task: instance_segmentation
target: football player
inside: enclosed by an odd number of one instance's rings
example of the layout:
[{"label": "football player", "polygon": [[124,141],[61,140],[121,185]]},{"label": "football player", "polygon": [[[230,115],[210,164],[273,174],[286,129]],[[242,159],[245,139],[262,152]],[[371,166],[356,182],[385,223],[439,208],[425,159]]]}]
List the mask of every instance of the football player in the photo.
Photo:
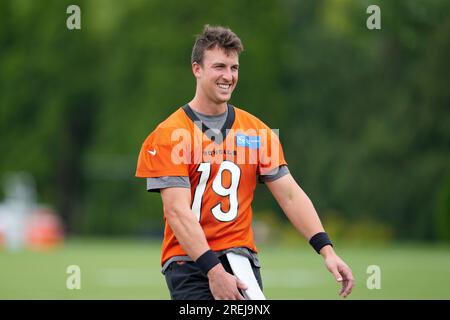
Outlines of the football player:
[{"label": "football player", "polygon": [[[310,200],[290,174],[278,136],[259,119],[240,108],[228,103],[238,82],[239,66],[239,56],[243,49],[241,41],[229,28],[206,25],[202,33],[196,39],[191,56],[192,70],[196,80],[196,90],[194,98],[185,105],[179,108],[156,128],[145,140],[139,154],[136,176],[147,179],[147,190],[160,192],[163,201],[165,228],[162,249],[161,265],[172,299],[224,299],[265,298],[260,291],[263,287],[258,258],[251,225],[252,219],[252,201],[257,182],[265,183],[293,225],[325,260],[326,267],[342,285],[340,294],[344,297],[351,293],[354,281],[351,270],[334,251],[332,245]],[[248,268],[250,272],[243,272],[239,279],[240,268]]]}]

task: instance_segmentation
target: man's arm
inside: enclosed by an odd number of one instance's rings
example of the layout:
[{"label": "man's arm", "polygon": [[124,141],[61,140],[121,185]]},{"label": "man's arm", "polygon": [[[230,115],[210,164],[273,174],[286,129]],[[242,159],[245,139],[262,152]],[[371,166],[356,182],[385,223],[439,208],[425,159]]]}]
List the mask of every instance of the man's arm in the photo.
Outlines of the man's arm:
[{"label": "man's arm", "polygon": [[[274,181],[265,183],[279,204],[283,211],[297,230],[308,240],[317,233],[325,231],[317,213],[311,201],[293,178],[291,174],[288,174]],[[343,297],[348,296],[351,292],[354,284],[354,280],[351,269],[345,263],[334,251],[331,245],[326,245],[320,250],[320,254],[324,257],[327,269],[333,274],[337,281],[342,282],[342,288],[339,294]]]},{"label": "man's arm", "polygon": [[[161,195],[165,211],[166,219],[180,244],[189,256],[195,261],[204,253],[210,249],[203,231],[200,225],[190,207],[191,195],[190,189],[186,188],[175,188],[169,188],[161,189]],[[244,299],[237,288],[244,290],[248,288],[234,276],[225,271],[220,263],[209,270],[207,274],[209,281],[210,289],[215,299],[240,300]]]}]

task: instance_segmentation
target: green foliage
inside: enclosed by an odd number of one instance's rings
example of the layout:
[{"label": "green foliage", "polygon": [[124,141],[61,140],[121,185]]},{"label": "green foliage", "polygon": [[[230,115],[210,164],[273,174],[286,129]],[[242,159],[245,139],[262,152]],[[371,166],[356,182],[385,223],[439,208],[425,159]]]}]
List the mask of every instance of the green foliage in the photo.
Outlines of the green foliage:
[{"label": "green foliage", "polygon": [[447,242],[450,242],[450,174],[447,174],[447,176],[437,197],[437,206],[436,227],[436,231],[439,238]]},{"label": "green foliage", "polygon": [[[449,170],[450,122],[449,68],[450,44],[450,2],[441,0],[425,1],[290,1],[217,1],[208,6],[198,1],[78,1],[82,14],[82,30],[69,31],[66,27],[68,1],[0,1],[0,130],[3,155],[0,159],[0,174],[17,170],[28,171],[36,177],[40,201],[55,204],[71,232],[95,234],[154,233],[162,224],[160,195],[146,193],[144,182],[133,178],[140,144],[156,125],[193,97],[195,86],[189,62],[194,37],[206,23],[228,25],[243,39],[245,50],[240,59],[240,79],[232,103],[253,113],[273,128],[279,128],[290,171],[309,195],[330,230],[337,221],[326,223],[327,212],[336,211],[355,239],[366,233],[376,238],[448,239],[449,232],[445,174]],[[366,26],[368,4],[378,4],[381,8],[382,30],[369,31]],[[267,194],[258,190],[254,201],[256,210],[281,211]]]},{"label": "green foliage", "polygon": [[384,224],[380,221],[374,221],[373,218],[363,216],[359,217],[355,220],[346,220],[344,214],[337,212],[324,212],[323,219],[326,230],[335,241],[337,243],[347,243],[352,245],[377,244],[383,244],[391,242],[393,235],[393,227],[389,225]]}]

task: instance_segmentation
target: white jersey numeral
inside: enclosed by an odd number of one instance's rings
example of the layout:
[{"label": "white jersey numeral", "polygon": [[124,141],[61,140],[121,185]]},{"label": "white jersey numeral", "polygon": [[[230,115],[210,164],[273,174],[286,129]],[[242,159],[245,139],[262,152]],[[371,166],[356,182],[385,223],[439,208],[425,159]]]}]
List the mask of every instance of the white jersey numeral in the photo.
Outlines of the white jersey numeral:
[{"label": "white jersey numeral", "polygon": [[196,216],[199,222],[200,221],[200,217],[202,200],[203,196],[210,173],[211,164],[209,163],[201,163],[198,168],[197,171],[202,173],[194,194],[194,198],[192,206],[192,210],[196,215]]},{"label": "white jersey numeral", "polygon": [[[238,199],[237,192],[239,185],[241,173],[239,166],[230,161],[223,161],[221,164],[215,178],[212,183],[212,190],[221,197],[229,197],[230,206],[227,212],[222,211],[222,207],[221,203],[218,204],[211,209],[211,211],[215,218],[220,221],[227,222],[234,220],[237,216],[238,212]],[[206,185],[209,179],[211,170],[211,163],[201,163],[198,168],[197,171],[202,173],[194,194],[194,198],[192,206],[192,210],[200,222],[200,217],[202,200],[206,187]],[[222,181],[222,175],[225,170],[229,172],[231,176],[231,183],[229,187],[224,187]]]}]

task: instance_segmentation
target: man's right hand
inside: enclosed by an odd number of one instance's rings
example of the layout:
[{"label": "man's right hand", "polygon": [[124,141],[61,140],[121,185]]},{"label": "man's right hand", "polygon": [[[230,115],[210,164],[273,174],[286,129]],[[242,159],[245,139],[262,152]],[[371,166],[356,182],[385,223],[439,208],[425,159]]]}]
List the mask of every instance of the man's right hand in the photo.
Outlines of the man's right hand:
[{"label": "man's right hand", "polygon": [[224,269],[222,264],[218,264],[209,271],[207,275],[209,279],[209,284],[211,292],[216,300],[246,300],[240,293],[237,289],[246,290],[247,286],[235,276],[229,273]]}]

